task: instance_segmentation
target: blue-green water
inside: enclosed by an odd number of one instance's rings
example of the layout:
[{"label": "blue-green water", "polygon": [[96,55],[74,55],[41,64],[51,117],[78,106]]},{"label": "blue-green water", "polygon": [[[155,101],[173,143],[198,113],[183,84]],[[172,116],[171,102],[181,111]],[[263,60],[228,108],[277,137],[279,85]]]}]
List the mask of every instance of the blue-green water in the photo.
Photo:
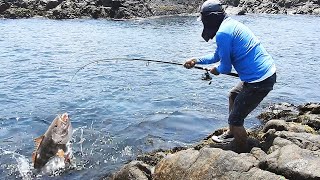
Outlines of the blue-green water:
[{"label": "blue-green water", "polygon": [[[58,113],[69,112],[74,129],[73,149],[77,164],[77,168],[52,179],[97,179],[115,170],[129,160],[144,152],[160,148],[167,148],[191,144],[201,139],[218,128],[227,126],[227,100],[228,90],[239,81],[235,78],[221,75],[213,79],[211,85],[201,79],[202,71],[194,69],[190,70],[174,65],[151,63],[147,66],[144,62],[116,61],[91,65],[82,70],[71,80],[76,71],[82,66],[92,61],[107,58],[143,58],[183,63],[189,57],[204,55],[214,50],[214,42],[206,43],[201,38],[202,25],[192,17],[168,17],[151,19],[126,21],[90,20],[68,20],[60,21],[40,19],[0,20],[0,162],[0,177],[4,179],[29,178],[30,174],[28,167],[31,163],[31,154],[33,150],[33,139],[43,134],[50,123]],[[318,24],[320,17],[308,16],[257,15],[246,15],[233,17],[249,26],[260,39],[266,48],[275,59],[278,71],[278,81],[275,88],[257,109],[246,120],[246,127],[252,127],[260,123],[255,117],[266,105],[281,102],[287,102],[297,104],[320,101],[319,85],[320,53],[320,29]]]}]

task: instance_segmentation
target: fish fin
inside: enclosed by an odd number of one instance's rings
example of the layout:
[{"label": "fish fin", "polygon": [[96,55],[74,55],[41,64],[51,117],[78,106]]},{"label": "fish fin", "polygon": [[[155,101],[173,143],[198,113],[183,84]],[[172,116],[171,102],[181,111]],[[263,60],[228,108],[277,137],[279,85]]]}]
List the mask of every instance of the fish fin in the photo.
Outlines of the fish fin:
[{"label": "fish fin", "polygon": [[64,158],[65,154],[65,152],[61,149],[59,149],[56,154],[58,157],[63,158]]},{"label": "fish fin", "polygon": [[37,151],[44,137],[44,135],[43,135],[39,137],[34,139],[35,145],[34,152],[32,154],[32,162],[34,163],[36,159]]},{"label": "fish fin", "polygon": [[44,137],[44,135],[43,135],[39,137],[34,139],[35,145],[35,149],[36,151],[39,147]]},{"label": "fish fin", "polygon": [[34,164],[36,157],[36,152],[33,152],[32,155],[32,161]]}]

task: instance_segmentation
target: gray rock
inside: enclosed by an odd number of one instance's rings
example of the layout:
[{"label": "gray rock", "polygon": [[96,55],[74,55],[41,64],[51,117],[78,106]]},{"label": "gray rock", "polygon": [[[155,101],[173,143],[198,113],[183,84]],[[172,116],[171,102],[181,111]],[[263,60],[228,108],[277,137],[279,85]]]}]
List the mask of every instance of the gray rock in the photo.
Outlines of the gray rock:
[{"label": "gray rock", "polygon": [[305,180],[320,179],[320,152],[316,151],[311,151],[307,149],[302,149],[296,145],[292,144],[283,147],[279,149],[268,155],[265,160],[261,161],[259,165],[260,168],[266,170],[282,175],[289,179]]},{"label": "gray rock", "polygon": [[[291,122],[287,122],[283,120],[275,119],[273,119],[269,121],[264,125],[262,130],[263,132],[267,132],[270,129],[274,129],[277,131],[284,131],[299,132],[316,133],[316,132],[313,128],[306,124],[312,124],[314,127],[317,126],[316,121],[317,123],[316,118],[307,118],[307,116],[303,116],[303,117],[308,120],[302,120],[302,116],[300,116],[297,118],[301,120],[300,121],[304,122],[303,124],[299,123]],[[313,121],[311,120],[309,119],[313,119]]]},{"label": "gray rock", "polygon": [[287,131],[295,132],[300,133],[304,133],[302,132],[308,133],[315,134],[316,132],[313,128],[307,125],[304,125],[299,123],[291,122],[287,122]]},{"label": "gray rock", "polygon": [[266,157],[267,155],[264,151],[257,147],[255,147],[251,149],[250,154],[251,154],[257,159],[260,161]]},{"label": "gray rock", "polygon": [[244,179],[279,179],[284,177],[265,171],[261,170],[255,167],[259,162],[253,155],[245,153],[240,154],[230,151],[225,151],[221,149],[215,148],[203,148],[199,151],[190,149],[181,151],[172,155],[168,156],[158,163],[155,169],[154,179],[160,180],[175,179]]},{"label": "gray rock", "polygon": [[298,118],[301,123],[309,126],[315,129],[315,130],[319,130],[320,128],[320,114],[316,114],[306,113],[307,114],[300,115]]},{"label": "gray rock", "polygon": [[4,12],[4,17],[7,18],[13,19],[20,18],[32,17],[33,16],[33,12],[31,10],[24,8],[13,8],[15,9],[10,8],[8,9]]},{"label": "gray rock", "polygon": [[279,131],[275,133],[275,136],[280,137],[284,139],[286,139],[299,146],[300,148],[307,149],[314,151],[320,150],[320,135],[307,133],[299,133],[284,131]]},{"label": "gray rock", "polygon": [[320,15],[320,8],[317,8],[313,10],[313,14],[316,15]]},{"label": "gray rock", "polygon": [[226,11],[227,14],[232,15],[245,15],[246,11],[245,12],[244,8],[231,6],[228,6],[225,11]]},{"label": "gray rock", "polygon": [[152,171],[153,171],[152,167],[139,161],[133,161],[128,164],[124,166],[117,172],[111,177],[108,179],[117,180],[147,180],[151,178]]},{"label": "gray rock", "polygon": [[289,145],[294,144],[294,143],[286,139],[278,137],[277,137],[273,140],[272,145],[268,150],[268,154],[270,154],[275,151],[285,146]]},{"label": "gray rock", "polygon": [[276,104],[272,106],[271,106],[257,117],[265,122],[266,122],[273,119],[279,119],[289,121],[295,121],[298,119],[299,111],[297,107],[292,104],[284,103],[279,103],[281,104]]},{"label": "gray rock", "polygon": [[[248,172],[238,173],[228,172],[228,177],[225,179],[242,180],[273,180],[278,179],[285,180],[286,178],[284,177],[271,172],[265,171],[255,167],[252,167]],[[218,178],[216,179],[221,179],[219,178]]]},{"label": "gray rock", "polygon": [[10,6],[6,1],[0,0],[0,13],[1,13],[10,8]]},{"label": "gray rock", "polygon": [[263,132],[267,132],[270,129],[275,129],[276,131],[280,131],[287,130],[289,126],[287,125],[286,121],[282,120],[274,119],[269,121],[264,125]]},{"label": "gray rock", "polygon": [[45,9],[48,10],[52,9],[56,7],[60,4],[60,1],[58,0],[49,0],[45,1],[46,6],[45,4]]},{"label": "gray rock", "polygon": [[310,112],[313,114],[320,114],[320,103],[306,103],[306,104],[298,106],[299,111],[303,113],[305,113],[309,111]]}]

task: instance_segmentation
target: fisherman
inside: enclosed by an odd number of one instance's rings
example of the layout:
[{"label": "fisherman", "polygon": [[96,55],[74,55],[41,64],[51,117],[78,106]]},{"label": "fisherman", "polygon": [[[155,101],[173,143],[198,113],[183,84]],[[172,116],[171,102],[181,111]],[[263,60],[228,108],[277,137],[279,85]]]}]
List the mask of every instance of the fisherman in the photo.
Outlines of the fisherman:
[{"label": "fisherman", "polygon": [[276,69],[273,58],[271,57],[251,30],[243,24],[233,19],[226,14],[220,2],[216,0],[207,0],[202,5],[200,10],[201,16],[199,17],[203,24],[202,38],[207,42],[215,37],[217,46],[214,53],[197,58],[190,58],[184,63],[184,67],[191,68],[198,64],[210,64],[220,62],[219,65],[216,65],[209,69],[209,72],[215,75],[231,73],[232,66],[239,75],[241,82],[232,88],[229,94],[229,116],[228,118],[229,130],[220,136],[213,136],[212,139],[217,142],[227,142],[232,138],[232,144],[234,144],[238,152],[244,152],[248,151],[247,137],[247,133],[244,127],[244,120],[251,111],[253,111],[264,98],[273,88],[276,81]]}]

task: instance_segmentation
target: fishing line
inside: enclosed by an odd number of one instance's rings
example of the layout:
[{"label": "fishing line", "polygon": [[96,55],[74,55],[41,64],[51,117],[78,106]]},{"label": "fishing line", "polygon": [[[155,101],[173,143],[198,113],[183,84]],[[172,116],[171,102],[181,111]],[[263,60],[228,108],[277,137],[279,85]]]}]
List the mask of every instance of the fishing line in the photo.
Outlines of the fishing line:
[{"label": "fishing line", "polygon": [[[92,64],[102,62],[119,61],[119,60],[128,61],[140,61],[147,62],[147,64],[148,66],[150,62],[166,64],[177,65],[182,66],[185,64],[174,62],[166,61],[154,60],[150,59],[132,58],[112,58],[108,59],[103,59],[92,61],[84,65],[77,70],[71,79],[71,82],[73,79],[79,71],[83,70],[86,67]],[[202,80],[210,80],[212,79],[209,73],[209,69],[202,67],[198,66],[194,66],[193,68],[203,70],[207,71],[206,72],[202,78]],[[239,75],[235,73],[229,73],[225,75],[227,75],[235,77],[239,77]]]}]

